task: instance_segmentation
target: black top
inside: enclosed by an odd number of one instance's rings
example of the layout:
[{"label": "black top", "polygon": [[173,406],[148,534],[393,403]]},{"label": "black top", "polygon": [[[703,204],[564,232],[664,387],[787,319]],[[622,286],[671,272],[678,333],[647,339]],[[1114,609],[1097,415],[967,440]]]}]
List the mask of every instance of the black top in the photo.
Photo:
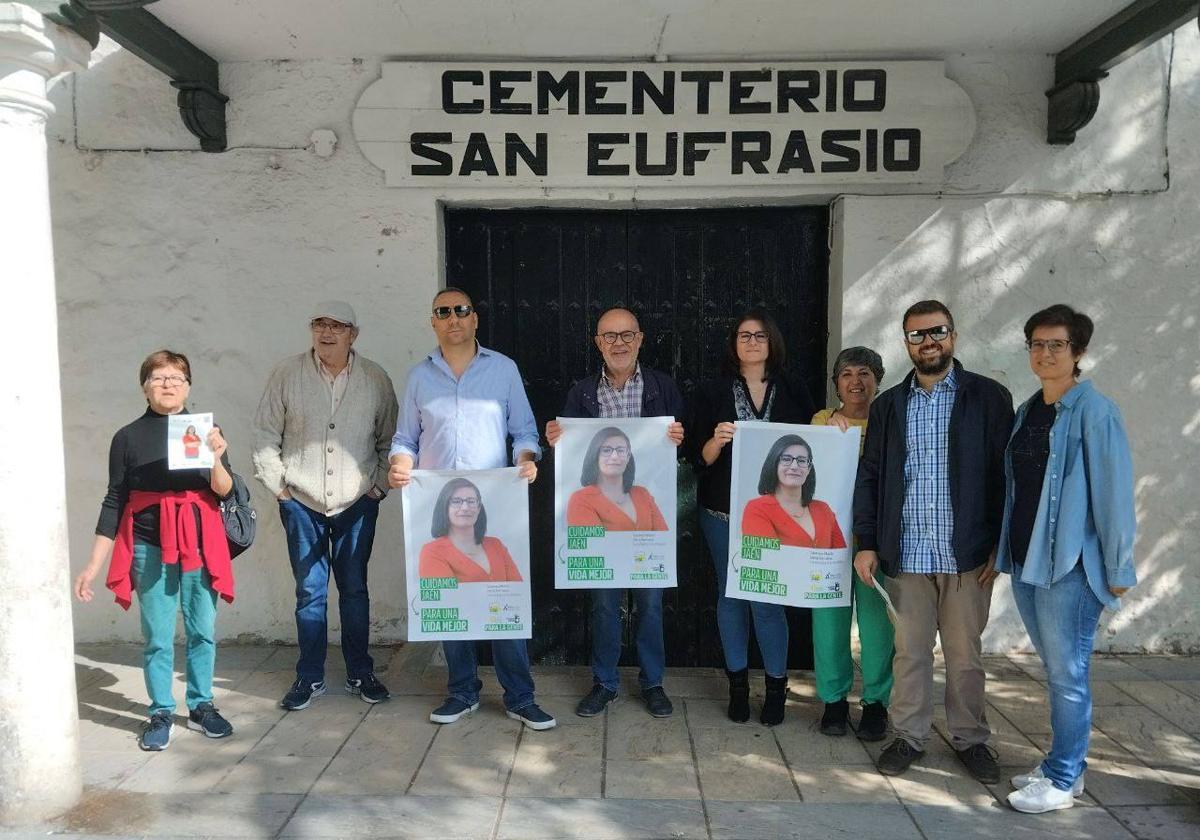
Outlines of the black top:
[{"label": "black top", "polygon": [[[146,412],[136,420],[117,431],[112,440],[109,452],[109,480],[107,492],[102,503],[95,534],[111,538],[116,537],[120,520],[131,490],[156,492],[206,489],[210,487],[211,469],[168,470],[167,435],[168,416],[158,414],[147,406]],[[133,526],[135,541],[159,546],[159,512],[157,506],[152,506],[135,515]],[[227,449],[221,460],[230,469]]]},{"label": "black top", "polygon": [[[704,444],[712,438],[715,426],[721,422],[735,422],[737,418],[734,395],[734,383],[742,377],[723,376],[701,384],[691,396],[685,432],[685,455],[695,468],[697,476],[697,501],[701,507],[721,513],[729,513],[732,460],[732,446],[726,445],[712,465],[706,465],[701,454]],[[768,400],[773,392],[769,422],[807,424],[811,422],[815,410],[810,394],[802,381],[786,373],[768,381]]]},{"label": "black top", "polygon": [[[957,360],[953,362],[959,387],[950,418],[947,468],[953,524],[952,544],[959,574],[982,566],[999,541],[1005,499],[1004,452],[1010,436],[1014,414],[1010,391],[993,379],[966,371]],[[869,407],[869,430],[858,469],[854,498],[854,533],[860,550],[877,550],[883,572],[891,578],[899,574],[903,506],[906,492],[905,472],[907,407],[914,370],[901,383],[882,392]]]},{"label": "black top", "polygon": [[1024,564],[1041,497],[1045,472],[1049,457],[1049,434],[1057,414],[1055,406],[1046,404],[1043,399],[1037,398],[1031,402],[1020,428],[1016,430],[1010,444],[1014,484],[1014,501],[1010,529],[1010,550],[1014,564]]}]

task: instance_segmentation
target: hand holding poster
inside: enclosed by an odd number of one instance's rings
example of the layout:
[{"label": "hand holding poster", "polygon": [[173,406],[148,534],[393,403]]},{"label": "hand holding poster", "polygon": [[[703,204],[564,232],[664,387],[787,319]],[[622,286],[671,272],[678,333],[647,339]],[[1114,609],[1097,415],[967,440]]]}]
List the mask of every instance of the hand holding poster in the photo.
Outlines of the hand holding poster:
[{"label": "hand holding poster", "polygon": [[213,454],[207,443],[207,437],[213,426],[213,416],[210,412],[199,414],[177,414],[169,416],[167,426],[168,470],[212,468],[214,464]]},{"label": "hand holding poster", "polygon": [[738,421],[733,442],[729,561],[726,597],[808,607],[850,606],[851,600],[852,561],[849,546],[852,499],[858,460],[860,429],[853,427],[845,433],[832,426],[810,426]]},{"label": "hand holding poster", "polygon": [[407,587],[409,598],[408,641],[531,638],[532,616],[529,574],[528,485],[515,468],[480,471],[413,471],[411,483],[402,489]]},{"label": "hand holding poster", "polygon": [[659,588],[676,586],[676,479],[677,449],[667,436],[672,417],[597,419],[559,418],[563,433],[555,449],[555,586],[559,589],[588,588]]}]

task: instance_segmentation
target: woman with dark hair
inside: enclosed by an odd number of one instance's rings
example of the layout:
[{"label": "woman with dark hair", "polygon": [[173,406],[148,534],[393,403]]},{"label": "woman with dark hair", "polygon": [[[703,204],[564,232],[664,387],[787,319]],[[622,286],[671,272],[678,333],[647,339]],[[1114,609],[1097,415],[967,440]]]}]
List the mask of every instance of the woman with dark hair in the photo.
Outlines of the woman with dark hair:
[{"label": "woman with dark hair", "polygon": [[571,495],[567,507],[567,525],[572,526],[598,525],[612,531],[667,531],[668,526],[652,495],[643,487],[635,485],[635,462],[629,438],[619,428],[610,426],[599,430],[593,437],[584,456],[580,482],[582,487]]},{"label": "woman with dark hair", "polygon": [[234,493],[226,444],[219,427],[208,432],[206,443],[215,457],[212,469],[168,469],[168,417],[185,412],[191,381],[190,363],[185,355],[164,349],[147,356],[138,372],[147,407],[142,416],[117,431],[110,444],[108,489],[101,507],[89,561],[74,581],[74,594],[83,603],[93,599],[91,584],[111,553],[106,583],[123,609],[128,609],[136,593],[144,638],[143,673],[150,700],[149,715],[138,742],[142,750],[166,750],[173,730],[174,638],[178,611],[182,609],[186,639],[188,728],[215,739],[230,736],[234,730],[213,705],[212,683],[215,658],[215,617],[218,596],[232,603],[234,586],[230,554],[218,502]]},{"label": "woman with dark hair", "polygon": [[809,548],[846,548],[846,542],[835,515],[827,504],[813,498],[816,485],[816,470],[811,448],[801,436],[792,434],[781,437],[769,450],[762,467],[757,488],[760,495],[746,504],[742,518],[742,535],[779,539],[781,545]]},{"label": "woman with dark hair", "polygon": [[422,546],[419,557],[419,577],[424,578],[455,578],[461,583],[518,582],[523,579],[507,548],[498,538],[486,536],[487,518],[478,487],[466,478],[454,478],[443,487],[435,504],[431,526],[433,541]]},{"label": "woman with dark hair", "polygon": [[[825,703],[819,729],[825,735],[844,736],[849,728],[849,705],[847,698],[854,683],[854,665],[851,649],[851,618],[856,615],[861,646],[862,714],[856,730],[858,739],[877,742],[887,736],[889,704],[893,682],[894,631],[881,594],[852,574],[851,605],[813,610],[814,673],[817,695]],[[839,407],[820,410],[812,417],[812,425],[836,425],[844,431],[853,425],[861,429],[860,458],[866,438],[869,409],[884,375],[884,367],[880,355],[866,346],[844,348],[835,359],[832,377],[839,399]],[[877,579],[882,582],[882,572],[876,572]]]},{"label": "woman with dark hair", "polygon": [[200,446],[202,442],[194,425],[189,425],[181,437],[184,450],[185,458],[190,459],[198,459],[200,454]]},{"label": "woman with dark hair", "polygon": [[1087,316],[1061,304],[1036,312],[1024,326],[1030,366],[1042,385],[1018,410],[1005,456],[1006,500],[996,570],[1012,574],[1013,598],[1047,675],[1052,741],[1048,756],[1031,772],[1013,777],[1009,802],[1018,812],[1037,813],[1070,808],[1082,793],[1092,714],[1089,665],[1102,608],[1119,608],[1119,596],[1137,583],[1133,554],[1136,525],[1131,454],[1119,408],[1087,381],[1079,381],[1079,362],[1089,346],[1094,324]]},{"label": "woman with dark hair", "polygon": [[748,650],[751,618],[766,671],[766,692],[760,720],[765,726],[782,723],[786,698],[788,629],[786,613],[782,605],[728,598],[725,594],[728,563],[730,486],[732,461],[730,444],[735,434],[737,421],[760,421],[805,424],[814,414],[812,399],[802,382],[786,373],[786,350],[781,331],[767,310],[754,308],[737,319],[729,334],[723,376],[701,384],[692,397],[685,445],[688,457],[697,469],[700,524],[713,559],[717,580],[717,618],[729,682],[729,718],[740,723],[749,720]]}]

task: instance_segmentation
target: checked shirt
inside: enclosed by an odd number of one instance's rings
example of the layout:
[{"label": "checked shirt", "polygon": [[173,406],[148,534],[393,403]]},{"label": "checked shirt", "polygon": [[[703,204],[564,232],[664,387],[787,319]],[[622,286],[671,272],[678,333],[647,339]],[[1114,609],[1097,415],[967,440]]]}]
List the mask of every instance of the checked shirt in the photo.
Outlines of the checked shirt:
[{"label": "checked shirt", "polygon": [[597,398],[601,418],[637,418],[641,416],[644,385],[639,363],[621,391],[614,388],[605,369],[602,373],[597,386]]},{"label": "checked shirt", "polygon": [[949,433],[950,420],[958,387],[955,372],[952,367],[950,373],[929,392],[924,390],[913,376],[907,407],[906,422],[905,498],[902,510],[901,556],[900,569],[902,573],[931,574],[957,574],[958,570],[953,548],[953,518],[948,471]]}]

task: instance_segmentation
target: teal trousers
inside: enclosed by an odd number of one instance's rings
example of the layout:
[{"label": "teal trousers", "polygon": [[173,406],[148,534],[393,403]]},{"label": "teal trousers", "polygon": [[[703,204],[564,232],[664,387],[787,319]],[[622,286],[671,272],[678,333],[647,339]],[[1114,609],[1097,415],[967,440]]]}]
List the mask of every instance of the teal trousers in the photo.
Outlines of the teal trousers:
[{"label": "teal trousers", "polygon": [[862,702],[888,706],[893,683],[892,666],[894,647],[893,628],[887,615],[885,603],[877,592],[865,584],[854,573],[852,592],[854,606],[812,609],[815,681],[818,695],[824,703],[833,703],[845,699],[851,690],[854,678],[851,644],[852,609],[856,607],[861,648],[861,667],[863,679]]},{"label": "teal trousers", "polygon": [[211,702],[216,645],[214,637],[217,595],[205,568],[183,573],[179,564],[162,564],[160,547],[134,543],[132,573],[139,603],[141,624],[144,639],[143,664],[144,679],[150,700],[149,715],[162,711],[174,713],[173,681],[174,677],[174,641],[177,613],[182,607],[187,653],[186,678],[186,703],[189,710],[204,702]]}]

